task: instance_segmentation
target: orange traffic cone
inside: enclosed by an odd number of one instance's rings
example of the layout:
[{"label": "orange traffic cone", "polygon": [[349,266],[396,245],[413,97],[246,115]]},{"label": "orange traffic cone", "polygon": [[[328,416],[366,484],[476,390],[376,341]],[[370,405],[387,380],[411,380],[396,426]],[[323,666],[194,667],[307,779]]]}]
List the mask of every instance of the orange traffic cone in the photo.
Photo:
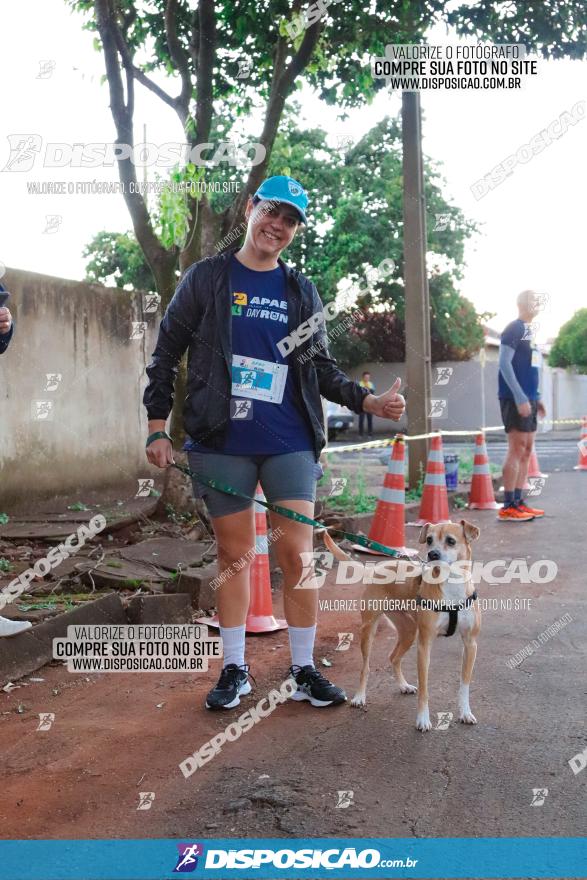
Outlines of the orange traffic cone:
[{"label": "orange traffic cone", "polygon": [[421,504],[419,514],[419,518],[413,525],[422,525],[428,522],[435,523],[449,520],[448,499],[444,464],[443,449],[441,435],[432,436],[428,457]]},{"label": "orange traffic cone", "polygon": [[579,455],[578,464],[573,468],[576,470],[587,470],[587,417],[582,417],[581,438],[578,443]]},{"label": "orange traffic cone", "polygon": [[536,451],[535,444],[534,442],[533,446],[528,468],[528,477],[545,477],[549,475],[541,472],[538,461]]},{"label": "orange traffic cone", "polygon": [[539,478],[545,478],[549,475],[540,471],[534,444],[529,461],[527,476],[523,489],[527,490],[532,488],[529,479]]},{"label": "orange traffic cone", "polygon": [[[270,577],[267,532],[267,511],[262,505],[255,503],[255,522],[256,538],[255,557],[251,565],[250,582],[250,599],[249,608],[246,620],[246,632],[256,633],[269,632],[287,628],[287,622],[282,619],[276,619],[273,614]],[[266,501],[259,483],[254,498]]]},{"label": "orange traffic cone", "polygon": [[502,506],[495,501],[493,486],[490,472],[489,461],[483,433],[480,432],[476,437],[476,445],[472,479],[468,507],[471,509],[497,509]]},{"label": "orange traffic cone", "polygon": [[[282,619],[276,619],[273,614],[268,550],[266,508],[259,504],[255,503],[255,529],[256,533],[255,556],[251,564],[250,577],[250,596],[249,607],[245,625],[247,633],[256,633],[269,632],[287,628],[287,622]],[[217,614],[210,618],[199,618],[197,622],[208,626],[219,627],[219,619]],[[264,501],[265,497],[259,484],[256,490],[255,497]]]},{"label": "orange traffic cone", "polygon": [[[374,516],[372,520],[368,538],[391,548],[405,555],[417,555],[417,551],[405,547],[405,444],[402,437],[397,437],[393,444],[393,449],[385,476],[383,485]],[[386,555],[359,545],[353,545],[353,548],[362,552],[378,555]]]}]

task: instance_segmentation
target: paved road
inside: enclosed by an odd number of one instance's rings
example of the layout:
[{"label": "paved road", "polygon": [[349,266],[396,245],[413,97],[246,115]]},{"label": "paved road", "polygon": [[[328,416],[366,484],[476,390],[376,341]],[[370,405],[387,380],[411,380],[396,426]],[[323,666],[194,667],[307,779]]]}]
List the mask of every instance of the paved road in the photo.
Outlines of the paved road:
[{"label": "paved road", "polygon": [[[480,595],[500,601],[499,609],[485,613],[470,701],[479,725],[467,728],[452,720],[447,728],[424,734],[415,731],[415,697],[400,695],[386,660],[393,642],[392,629],[382,626],[374,648],[367,711],[348,706],[317,711],[305,703],[283,705],[186,780],[179,771],[179,762],[222,730],[233,717],[203,711],[202,700],[218,668],[197,676],[147,674],[71,676],[60,665],[38,673],[45,681],[0,697],[3,781],[0,808],[2,835],[8,838],[67,837],[181,837],[418,836],[575,836],[584,834],[587,769],[575,776],[567,762],[586,747],[585,715],[587,619],[585,604],[587,474],[553,473],[541,499],[549,515],[542,520],[515,526],[498,523],[492,511],[466,513],[483,531],[475,547],[475,559],[549,558],[557,562],[558,578],[548,584],[481,586]],[[358,613],[322,611],[315,657],[331,659],[330,677],[353,694],[359,674]],[[290,659],[285,632],[250,639],[248,655],[256,681],[254,693],[242,701],[242,712],[284,680]],[[456,637],[436,642],[431,667],[431,713],[436,721],[438,712],[455,712],[461,648]],[[506,662],[567,614],[565,627],[514,668]],[[321,592],[321,599],[360,597],[361,585],[337,586],[332,574]],[[339,632],[353,632],[354,640],[348,653],[336,652]],[[37,732],[39,712],[56,713],[51,731]],[[150,810],[137,812],[138,792],[156,793]],[[413,649],[405,662],[407,679],[415,680],[415,655]],[[507,610],[508,600],[531,599],[527,610]],[[353,806],[336,807],[340,791],[352,791]],[[548,789],[543,805],[533,805],[533,789]],[[417,530],[407,529],[413,544]]]},{"label": "paved road", "polygon": [[[537,454],[542,473],[549,473],[561,471],[570,471],[577,463],[578,457],[577,438],[570,439],[539,439],[537,446]],[[500,440],[486,443],[490,462],[501,467],[505,457],[507,446],[505,441]],[[456,452],[469,455],[474,452],[474,443],[462,443],[450,442],[447,437],[443,442],[443,448],[446,453]],[[382,453],[382,448],[369,448],[362,451],[361,455],[368,460],[378,460]],[[335,450],[341,446],[358,442],[357,438],[351,436],[346,440],[338,440],[328,445]],[[341,457],[350,457],[358,455],[356,451],[340,452]]]}]

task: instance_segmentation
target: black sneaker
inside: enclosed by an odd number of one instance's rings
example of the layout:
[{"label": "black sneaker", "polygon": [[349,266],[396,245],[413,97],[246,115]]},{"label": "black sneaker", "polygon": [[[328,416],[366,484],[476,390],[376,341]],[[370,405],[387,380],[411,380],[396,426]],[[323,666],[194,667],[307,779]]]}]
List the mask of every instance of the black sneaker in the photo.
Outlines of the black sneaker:
[{"label": "black sneaker", "polygon": [[290,666],[290,672],[299,687],[290,699],[297,701],[309,700],[313,706],[320,707],[339,704],[345,702],[347,698],[345,692],[331,683],[312,665],[301,666]]},{"label": "black sneaker", "polygon": [[251,692],[251,685],[249,681],[249,665],[239,666],[232,663],[223,668],[216,686],[208,693],[205,705],[207,709],[230,709],[236,707],[240,702],[240,694],[245,695]]}]

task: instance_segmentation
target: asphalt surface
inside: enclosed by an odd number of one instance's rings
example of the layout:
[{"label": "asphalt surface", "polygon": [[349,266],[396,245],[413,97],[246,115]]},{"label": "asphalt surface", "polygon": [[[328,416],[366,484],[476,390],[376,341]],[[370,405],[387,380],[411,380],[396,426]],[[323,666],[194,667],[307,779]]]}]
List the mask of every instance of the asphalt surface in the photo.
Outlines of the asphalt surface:
[{"label": "asphalt surface", "polygon": [[[511,525],[496,522],[494,511],[466,511],[464,516],[482,528],[474,559],[553,559],[559,570],[554,581],[542,584],[479,585],[482,598],[497,601],[497,610],[485,610],[471,694],[477,726],[461,726],[455,719],[461,648],[458,636],[435,643],[431,665],[430,706],[434,729],[426,734],[415,730],[416,697],[400,694],[386,661],[394,640],[392,629],[381,625],[373,651],[367,708],[340,707],[316,710],[306,703],[285,703],[185,780],[178,764],[285,679],[290,660],[285,631],[249,639],[247,657],[257,684],[234,713],[208,713],[201,706],[219,671],[216,665],[199,675],[115,674],[70,675],[62,666],[46,667],[35,675],[45,680],[0,697],[2,756],[1,834],[5,838],[298,837],[307,836],[400,837],[583,836],[585,829],[586,770],[575,775],[567,762],[585,748],[586,641],[585,604],[587,473],[552,473],[539,499],[548,516],[530,523]],[[352,697],[360,676],[359,613],[328,610],[321,613],[315,656],[318,665],[324,657],[333,665],[322,670]],[[321,600],[360,597],[362,585],[336,586],[332,572],[321,592]],[[507,663],[563,616],[566,622],[558,634],[545,638],[520,664]],[[416,682],[416,660],[413,648],[403,664],[407,679]],[[50,731],[37,731],[41,711],[56,714]],[[341,631],[355,635],[348,652],[336,651]],[[140,792],[154,793],[149,809],[137,810]],[[541,804],[535,795],[534,789],[549,789]],[[408,542],[415,544],[417,530],[408,526]]]},{"label": "asphalt surface", "polygon": [[[536,450],[541,471],[548,473],[571,470],[577,463],[579,454],[577,444],[580,433],[579,429],[572,432],[566,432],[553,437],[546,435],[538,435],[536,442]],[[503,439],[488,439],[486,446],[490,463],[501,467],[507,451],[507,442]],[[470,442],[452,442],[446,436],[443,440],[443,448],[445,453],[457,453],[471,456],[474,452],[474,439]],[[336,452],[338,447],[362,442],[354,433],[329,443],[329,448]],[[366,448],[360,452],[366,461],[377,460],[382,453],[383,448]],[[357,455],[357,451],[339,452],[340,457],[346,460],[350,460]],[[409,442],[406,449],[409,457]],[[376,435],[374,439],[382,439]]]}]

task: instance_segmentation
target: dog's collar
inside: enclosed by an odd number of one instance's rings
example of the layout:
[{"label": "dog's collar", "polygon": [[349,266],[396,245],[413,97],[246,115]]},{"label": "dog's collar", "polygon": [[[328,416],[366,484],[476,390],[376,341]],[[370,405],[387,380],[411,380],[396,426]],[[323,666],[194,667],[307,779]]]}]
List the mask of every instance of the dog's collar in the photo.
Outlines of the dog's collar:
[{"label": "dog's collar", "polygon": [[445,634],[446,637],[452,636],[456,630],[458,619],[458,612],[469,607],[478,598],[476,590],[462,602],[457,604],[448,604],[446,603],[424,598],[420,596],[416,597],[416,606],[425,610],[429,610],[437,612],[445,612],[449,614],[449,622],[447,630]]}]

